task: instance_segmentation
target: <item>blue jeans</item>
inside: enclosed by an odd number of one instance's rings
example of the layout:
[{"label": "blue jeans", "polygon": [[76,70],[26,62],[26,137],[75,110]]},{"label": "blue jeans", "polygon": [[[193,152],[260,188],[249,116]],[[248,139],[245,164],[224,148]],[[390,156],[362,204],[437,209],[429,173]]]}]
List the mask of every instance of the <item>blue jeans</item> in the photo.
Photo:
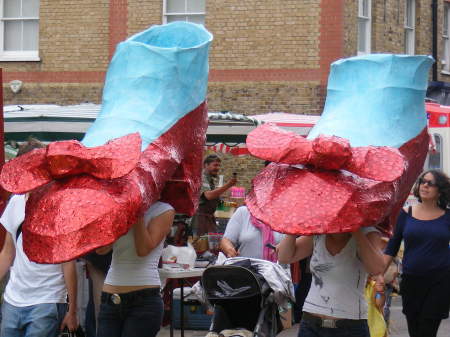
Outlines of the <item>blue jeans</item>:
[{"label": "blue jeans", "polygon": [[392,301],[393,286],[387,283],[385,292],[386,302],[384,308],[383,314],[386,324],[387,327],[389,327],[390,313],[390,309]]},{"label": "blue jeans", "polygon": [[99,312],[98,323],[97,337],[154,337],[160,329],[163,313],[163,303],[159,292],[159,288],[151,288],[122,294],[119,294],[120,298],[120,304],[114,304],[111,294],[103,292],[101,299],[100,314]]},{"label": "blue jeans", "polygon": [[298,333],[298,337],[370,337],[368,326],[366,320],[361,320],[360,324],[350,326],[333,328],[326,328],[320,327],[302,319]]},{"label": "blue jeans", "polygon": [[40,304],[23,307],[16,307],[4,301],[2,308],[2,324],[0,330],[0,337],[56,337],[60,332],[60,326],[64,318],[67,311],[67,304],[63,303],[56,303]]}]

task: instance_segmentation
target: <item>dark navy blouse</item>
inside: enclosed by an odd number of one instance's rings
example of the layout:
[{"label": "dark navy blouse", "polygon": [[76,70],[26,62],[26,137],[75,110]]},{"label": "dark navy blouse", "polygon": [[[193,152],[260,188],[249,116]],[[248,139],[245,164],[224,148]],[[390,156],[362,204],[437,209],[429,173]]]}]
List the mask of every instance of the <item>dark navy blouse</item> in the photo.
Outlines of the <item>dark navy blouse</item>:
[{"label": "dark navy blouse", "polygon": [[441,270],[450,270],[450,249],[449,245],[450,237],[450,211],[447,210],[444,215],[436,219],[430,220],[419,220],[414,218],[402,210],[398,218],[394,234],[390,240],[385,251],[386,255],[396,256],[400,247],[402,239],[404,242],[403,273],[418,276],[428,274],[429,272]]}]

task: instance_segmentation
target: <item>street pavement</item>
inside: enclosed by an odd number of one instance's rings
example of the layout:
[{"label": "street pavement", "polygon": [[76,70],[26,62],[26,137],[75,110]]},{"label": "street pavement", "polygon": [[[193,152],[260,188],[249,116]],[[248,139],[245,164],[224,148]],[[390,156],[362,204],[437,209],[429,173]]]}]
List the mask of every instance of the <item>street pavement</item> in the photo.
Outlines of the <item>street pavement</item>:
[{"label": "street pavement", "polygon": [[[393,298],[391,308],[390,328],[390,332],[389,337],[409,337],[407,329],[406,321],[402,312],[401,297],[398,296]],[[447,320],[443,320],[438,333],[438,337],[450,337],[450,319],[445,319]],[[295,325],[291,328],[283,331],[277,337],[297,337],[298,325]],[[208,331],[191,330],[185,330],[185,337],[205,337]],[[169,337],[170,335],[168,327],[164,327],[159,333],[156,337]],[[180,331],[175,329],[174,337],[180,337]]]}]

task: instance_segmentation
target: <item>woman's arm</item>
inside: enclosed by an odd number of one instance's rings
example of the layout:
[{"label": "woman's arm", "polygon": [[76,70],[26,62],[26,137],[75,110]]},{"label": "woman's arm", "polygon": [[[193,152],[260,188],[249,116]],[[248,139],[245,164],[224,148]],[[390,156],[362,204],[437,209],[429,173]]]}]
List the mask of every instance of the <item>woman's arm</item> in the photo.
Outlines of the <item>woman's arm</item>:
[{"label": "woman's arm", "polygon": [[313,236],[302,236],[297,238],[296,235],[286,235],[284,239],[280,243],[277,247],[278,259],[279,262],[285,264],[295,262],[312,255],[313,249]]},{"label": "woman's arm", "polygon": [[220,248],[221,250],[228,258],[237,256],[239,255],[235,248],[233,244],[230,240],[225,237],[223,237],[220,242]]},{"label": "woman's arm", "polygon": [[388,269],[394,258],[395,257],[385,254],[383,254],[383,258],[384,268],[383,275],[385,274]]},{"label": "woman's arm", "polygon": [[381,250],[381,236],[379,232],[372,232],[365,234],[361,228],[351,234],[355,239],[357,243],[358,256],[364,265],[367,272],[372,275],[377,275],[383,273],[384,269],[384,263],[383,256]]},{"label": "woman's arm", "polygon": [[75,261],[68,261],[70,262],[63,263],[62,266],[63,273],[68,295],[68,303],[69,307],[67,312],[61,324],[61,331],[66,327],[71,331],[75,331],[78,327],[77,308],[77,277],[76,266]]},{"label": "woman's arm", "polygon": [[397,220],[395,228],[394,234],[389,241],[383,255],[384,267],[383,275],[389,267],[400,248],[401,243],[403,239],[403,232],[406,219],[407,212],[404,210],[402,210]]},{"label": "woman's arm", "polygon": [[16,250],[13,239],[10,233],[6,231],[6,234],[4,244],[1,252],[0,253],[0,280],[2,280],[9,269],[12,265],[14,261],[16,253]]},{"label": "woman's arm", "polygon": [[134,226],[134,238],[135,242],[136,254],[141,257],[147,256],[153,249],[157,247],[160,243],[168,234],[172,225],[175,213],[174,210],[169,210],[152,219],[146,227],[143,217],[139,218],[137,222]]}]

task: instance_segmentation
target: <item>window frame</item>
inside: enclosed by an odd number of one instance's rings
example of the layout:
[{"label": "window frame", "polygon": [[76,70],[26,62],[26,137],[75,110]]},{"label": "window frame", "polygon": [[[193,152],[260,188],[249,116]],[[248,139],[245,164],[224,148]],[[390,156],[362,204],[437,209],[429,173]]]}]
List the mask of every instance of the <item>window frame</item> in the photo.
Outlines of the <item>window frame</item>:
[{"label": "window frame", "polygon": [[[0,61],[13,61],[17,62],[26,61],[40,61],[39,52],[39,30],[38,33],[38,39],[37,43],[38,47],[37,50],[27,51],[4,51],[5,21],[17,21],[21,22],[29,20],[38,21],[38,30],[39,26],[40,17],[12,17],[4,18],[4,0],[0,0]],[[40,6],[40,0],[39,2],[39,8]],[[23,3],[23,0],[20,1]]]},{"label": "window frame", "polygon": [[444,2],[444,13],[442,31],[442,51],[443,51],[441,60],[442,68],[442,73],[450,75],[450,2]]},{"label": "window frame", "polygon": [[[404,42],[405,42],[404,49],[405,54],[410,55],[415,55],[415,36],[416,14],[416,0],[405,0],[405,8],[404,27],[405,31]],[[408,21],[409,15],[408,8],[412,9],[411,10],[411,14],[412,24],[411,26],[408,25]],[[410,4],[410,6],[407,5]]]},{"label": "window frame", "polygon": [[[358,9],[357,18],[358,22],[357,41],[357,55],[363,55],[371,53],[371,36],[372,14],[372,0],[358,0]],[[366,28],[365,31],[365,50],[363,51],[359,49],[360,32],[359,28],[361,20],[364,20]],[[367,1],[367,16],[364,16],[364,1]]]},{"label": "window frame", "polygon": [[170,16],[185,16],[186,18],[185,22],[186,21],[191,22],[187,20],[188,16],[198,16],[202,15],[206,20],[206,0],[205,3],[205,10],[202,12],[188,12],[187,9],[187,2],[190,0],[184,0],[185,4],[185,12],[182,13],[178,12],[171,13],[167,13],[167,2],[171,0],[163,0],[163,21],[162,19],[163,24],[167,24],[168,23],[167,18]]}]

